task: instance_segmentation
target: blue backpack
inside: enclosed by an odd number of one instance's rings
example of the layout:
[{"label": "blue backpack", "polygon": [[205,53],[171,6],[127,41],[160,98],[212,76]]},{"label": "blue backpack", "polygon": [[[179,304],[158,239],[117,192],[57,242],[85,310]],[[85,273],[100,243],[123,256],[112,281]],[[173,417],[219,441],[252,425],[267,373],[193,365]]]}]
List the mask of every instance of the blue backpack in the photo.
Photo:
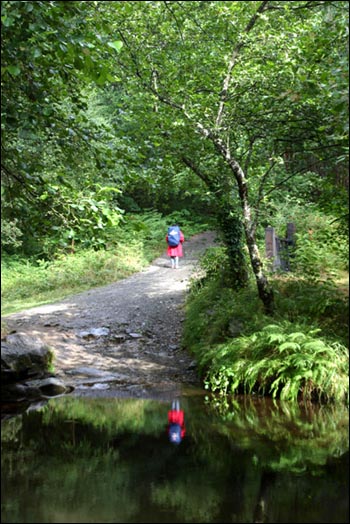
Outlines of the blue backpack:
[{"label": "blue backpack", "polygon": [[180,443],[182,439],[181,434],[181,428],[180,424],[176,424],[174,423],[169,426],[169,440],[173,443],[179,444]]},{"label": "blue backpack", "polygon": [[179,245],[180,241],[180,230],[179,226],[171,226],[169,227],[168,228],[168,245],[171,247],[175,247]]}]

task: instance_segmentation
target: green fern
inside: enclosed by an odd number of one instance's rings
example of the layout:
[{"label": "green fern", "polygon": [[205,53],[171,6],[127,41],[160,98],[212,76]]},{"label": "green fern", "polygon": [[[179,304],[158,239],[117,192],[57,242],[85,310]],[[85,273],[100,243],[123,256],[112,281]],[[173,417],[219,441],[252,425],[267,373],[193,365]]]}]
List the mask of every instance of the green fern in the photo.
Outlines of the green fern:
[{"label": "green fern", "polygon": [[348,373],[348,353],[345,347],[339,344],[333,344],[319,338],[315,338],[315,334],[319,330],[311,329],[305,333],[298,331],[290,331],[297,326],[283,321],[280,325],[273,325],[267,326],[261,331],[250,336],[232,340],[206,353],[206,365],[210,364],[205,377],[206,387],[223,394],[243,392],[249,394],[253,392],[287,400],[296,400],[300,399],[309,400],[317,399],[340,400],[348,399],[349,394]]}]

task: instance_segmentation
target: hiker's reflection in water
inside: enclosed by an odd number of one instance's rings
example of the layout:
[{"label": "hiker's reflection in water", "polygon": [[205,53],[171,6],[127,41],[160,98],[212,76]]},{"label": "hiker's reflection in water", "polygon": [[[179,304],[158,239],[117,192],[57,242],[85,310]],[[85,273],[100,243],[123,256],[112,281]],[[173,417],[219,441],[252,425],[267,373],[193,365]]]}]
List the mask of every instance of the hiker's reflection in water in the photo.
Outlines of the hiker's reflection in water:
[{"label": "hiker's reflection in water", "polygon": [[171,410],[168,411],[168,424],[167,429],[170,442],[175,444],[179,444],[182,440],[185,435],[184,411],[180,409],[180,405],[179,400],[173,400]]}]

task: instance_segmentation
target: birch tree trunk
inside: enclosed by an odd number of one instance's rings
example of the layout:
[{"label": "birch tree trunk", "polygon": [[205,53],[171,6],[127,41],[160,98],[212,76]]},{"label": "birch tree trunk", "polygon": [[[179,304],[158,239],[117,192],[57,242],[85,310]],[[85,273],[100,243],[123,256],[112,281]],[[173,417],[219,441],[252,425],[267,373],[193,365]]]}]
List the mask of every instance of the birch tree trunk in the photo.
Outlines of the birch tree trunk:
[{"label": "birch tree trunk", "polygon": [[243,233],[241,217],[237,213],[237,203],[231,202],[229,196],[232,191],[232,187],[228,187],[224,192],[222,185],[217,182],[212,175],[211,177],[201,169],[189,158],[183,156],[182,160],[186,166],[190,168],[206,185],[212,194],[216,195],[217,211],[217,216],[224,242],[226,247],[229,260],[230,272],[228,280],[230,286],[235,289],[239,289],[245,286],[248,280],[248,270],[243,248]]},{"label": "birch tree trunk", "polygon": [[[274,297],[273,290],[263,270],[263,265],[258,247],[256,241],[256,227],[252,218],[251,207],[249,201],[247,181],[243,170],[237,161],[232,158],[229,147],[224,144],[221,139],[216,137],[212,132],[204,127],[201,123],[197,123],[197,128],[204,137],[212,141],[216,149],[229,166],[233,174],[237,184],[240,202],[242,210],[242,222],[244,231],[252,269],[256,280],[257,288],[259,297],[263,303],[266,314],[272,315],[274,311]],[[222,209],[222,213],[226,216],[225,220],[228,227],[230,227],[230,217],[234,217],[235,203],[230,201],[229,195],[227,201],[227,205]],[[230,262],[232,266],[233,275],[237,275],[240,268],[234,265],[242,256],[242,252],[239,259],[237,256],[237,261],[231,257]],[[203,175],[195,168],[191,162],[187,160],[185,163],[190,167],[204,180]],[[247,280],[244,276],[244,269],[242,266],[242,272],[238,278],[237,282],[240,281],[241,285]],[[232,234],[234,235],[236,231],[238,236],[237,222],[231,222],[236,226],[232,228]],[[228,186],[233,186],[231,181]],[[239,249],[235,250],[238,254]]]},{"label": "birch tree trunk", "polygon": [[263,266],[256,240],[256,233],[254,224],[252,218],[251,208],[249,203],[247,182],[243,171],[237,162],[231,159],[228,152],[226,150],[225,156],[235,177],[238,186],[239,196],[243,214],[243,225],[252,268],[256,281],[259,296],[264,305],[265,312],[271,315],[274,311],[274,297],[273,290],[268,281],[268,280],[263,271]]},{"label": "birch tree trunk", "polygon": [[[255,228],[252,220],[250,204],[249,203],[247,181],[244,172],[238,163],[231,156],[229,145],[225,145],[220,137],[222,132],[221,128],[225,115],[225,108],[228,98],[229,88],[231,83],[233,71],[240,53],[243,46],[243,40],[240,41],[233,50],[228,66],[225,78],[224,78],[214,132],[204,130],[203,126],[196,126],[202,133],[211,139],[219,153],[223,156],[226,162],[230,167],[233,173],[237,183],[240,201],[243,213],[243,225],[252,268],[255,276],[259,296],[264,305],[265,313],[272,314],[274,310],[274,298],[273,291],[264,273],[261,258],[256,241]],[[256,12],[249,21],[243,32],[244,34],[248,34],[253,28],[259,17],[268,7],[268,1],[262,1],[259,6]]]}]

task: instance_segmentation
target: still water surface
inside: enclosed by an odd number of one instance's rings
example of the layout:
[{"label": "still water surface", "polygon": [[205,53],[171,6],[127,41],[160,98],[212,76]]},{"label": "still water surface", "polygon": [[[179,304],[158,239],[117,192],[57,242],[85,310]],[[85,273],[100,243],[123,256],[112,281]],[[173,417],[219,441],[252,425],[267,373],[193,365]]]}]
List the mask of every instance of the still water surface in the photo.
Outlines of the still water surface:
[{"label": "still water surface", "polygon": [[114,398],[77,398],[70,396],[54,399],[36,409],[2,421],[2,505],[1,520],[5,523],[249,523],[259,522],[280,523],[349,523],[349,428],[348,408],[340,406],[298,406],[273,402],[267,399],[241,398],[218,400],[195,390],[187,391],[178,399],[185,414],[185,434],[180,444],[171,444],[167,432],[167,416],[172,402],[163,400]]}]

